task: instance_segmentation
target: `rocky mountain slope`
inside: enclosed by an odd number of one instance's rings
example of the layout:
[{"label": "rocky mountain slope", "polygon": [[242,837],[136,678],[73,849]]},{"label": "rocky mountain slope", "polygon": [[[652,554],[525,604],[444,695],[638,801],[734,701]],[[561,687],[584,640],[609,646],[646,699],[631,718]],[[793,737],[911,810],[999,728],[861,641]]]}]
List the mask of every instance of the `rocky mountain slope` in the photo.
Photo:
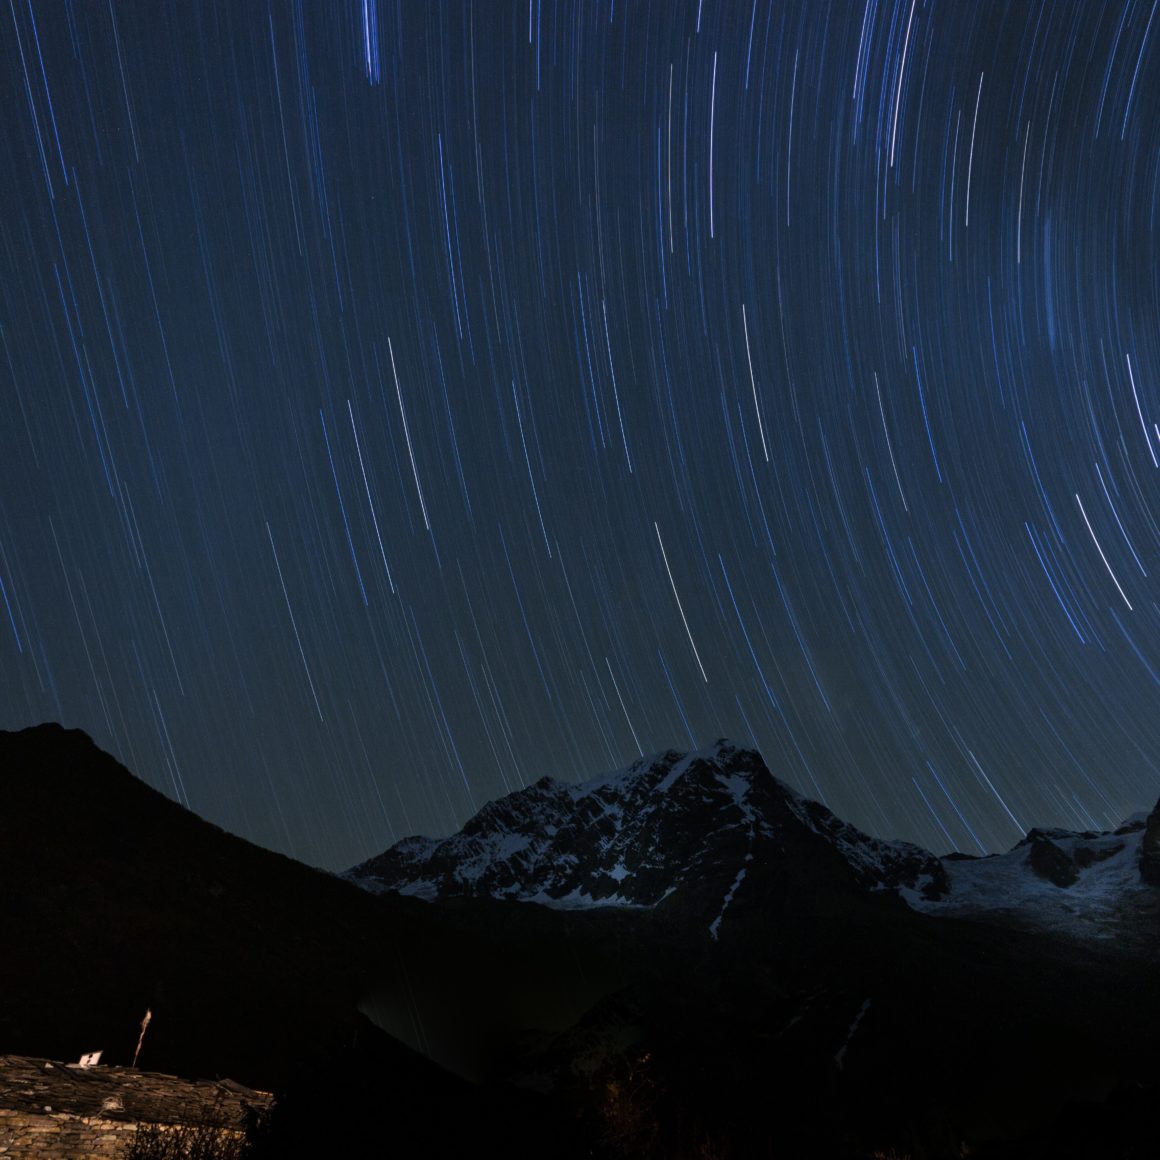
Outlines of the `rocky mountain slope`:
[{"label": "rocky mountain slope", "polygon": [[758,753],[721,741],[705,752],[667,752],[577,785],[545,778],[484,807],[458,833],[445,839],[409,838],[346,873],[345,878],[370,891],[433,900],[470,897],[537,903],[554,908],[622,907],[655,908],[675,894],[716,897],[721,905],[705,928],[716,939],[726,911],[753,878],[772,869],[799,877],[816,865],[820,881],[839,859],[850,883],[867,892],[892,892],[917,911],[934,916],[974,917],[1040,927],[1075,937],[1115,940],[1133,948],[1140,940],[1132,922],[1133,910],[1150,906],[1160,857],[1160,802],[1151,815],[1137,814],[1111,833],[1033,829],[1007,854],[981,858],[957,854],[940,857],[911,844],[871,837],[774,777]]}]

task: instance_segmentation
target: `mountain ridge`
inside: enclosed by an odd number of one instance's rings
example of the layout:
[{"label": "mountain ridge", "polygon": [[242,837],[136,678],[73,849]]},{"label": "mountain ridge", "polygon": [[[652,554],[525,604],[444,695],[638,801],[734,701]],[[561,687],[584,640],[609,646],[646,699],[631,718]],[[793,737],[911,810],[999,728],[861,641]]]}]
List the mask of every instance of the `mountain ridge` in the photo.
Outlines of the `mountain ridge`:
[{"label": "mountain ridge", "polygon": [[677,892],[716,892],[723,906],[708,926],[716,940],[721,917],[760,865],[783,860],[790,846],[798,857],[820,858],[819,841],[839,855],[853,884],[863,891],[893,893],[911,909],[929,915],[1012,917],[1077,937],[1111,938],[1119,910],[1160,881],[1160,808],[1134,814],[1112,832],[1032,828],[1008,852],[980,857],[958,853],[938,856],[911,843],[870,836],[776,778],[757,751],[720,739],[710,749],[684,752],[671,749],[583,782],[569,783],[546,777],[485,805],[458,833],[442,839],[409,837],[341,875],[373,893],[393,893],[432,901],[468,897],[524,902],[562,909],[601,907],[656,908]]},{"label": "mountain ridge", "polygon": [[[406,838],[383,853],[345,872],[342,876],[372,890],[386,890],[431,899],[444,887],[454,894],[486,894],[554,905],[656,905],[713,856],[712,840],[737,839],[724,845],[749,850],[755,840],[776,840],[797,827],[851,846],[851,867],[865,884],[913,880],[925,872],[937,878],[940,871],[934,856],[912,844],[872,838],[801,795],[771,773],[758,752],[721,739],[708,750],[684,752],[672,749],[586,781],[572,784],[547,777],[484,806],[458,833],[445,839]],[[617,888],[631,877],[634,894],[630,899]],[[582,885],[570,867],[595,880]],[[664,871],[663,884],[648,872]],[[579,867],[583,855],[592,864]]]}]

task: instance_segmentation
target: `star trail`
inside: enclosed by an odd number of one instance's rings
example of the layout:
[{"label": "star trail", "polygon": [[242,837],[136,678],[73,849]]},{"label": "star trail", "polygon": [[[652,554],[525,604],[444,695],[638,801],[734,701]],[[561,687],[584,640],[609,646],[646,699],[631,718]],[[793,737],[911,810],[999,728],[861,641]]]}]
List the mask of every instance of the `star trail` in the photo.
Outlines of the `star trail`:
[{"label": "star trail", "polygon": [[0,727],[54,719],[82,728],[154,786],[241,835],[329,869],[349,866],[410,833],[448,834],[486,801],[545,775],[574,779],[721,736],[757,745],[776,774],[870,832],[973,853],[1009,848],[1032,824],[1105,829],[1153,803],[1160,788],[1160,250],[1160,2],[950,0],[438,3],[9,0],[0,14]]}]

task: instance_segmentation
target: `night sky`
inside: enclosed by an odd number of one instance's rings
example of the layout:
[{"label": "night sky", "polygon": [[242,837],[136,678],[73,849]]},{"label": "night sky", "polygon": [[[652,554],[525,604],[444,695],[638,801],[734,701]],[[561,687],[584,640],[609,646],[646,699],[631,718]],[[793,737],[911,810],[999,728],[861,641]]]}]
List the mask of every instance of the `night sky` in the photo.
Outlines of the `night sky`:
[{"label": "night sky", "polygon": [[1032,824],[1108,829],[1160,793],[1160,248],[1160,1],[802,0],[525,3],[7,0],[0,27],[0,727],[54,719],[86,730],[145,780],[232,831],[320,866],[343,869],[411,833],[448,834],[486,801],[547,774],[571,780],[723,736],[758,745],[774,773],[874,834],[972,852],[1009,848]]}]

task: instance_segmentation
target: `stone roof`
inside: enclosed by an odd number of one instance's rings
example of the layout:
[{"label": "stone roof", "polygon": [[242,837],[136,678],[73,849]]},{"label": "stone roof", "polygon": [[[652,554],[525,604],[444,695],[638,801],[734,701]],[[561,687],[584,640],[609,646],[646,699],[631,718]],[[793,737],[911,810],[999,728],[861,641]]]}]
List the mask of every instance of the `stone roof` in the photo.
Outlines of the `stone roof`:
[{"label": "stone roof", "polygon": [[4,1110],[31,1113],[49,1112],[136,1122],[175,1124],[203,1124],[224,1127],[241,1127],[250,1111],[266,1111],[274,1101],[269,1093],[252,1090],[231,1080],[191,1080],[124,1067],[96,1066],[90,1068],[32,1057],[0,1055],[0,1115]]}]

